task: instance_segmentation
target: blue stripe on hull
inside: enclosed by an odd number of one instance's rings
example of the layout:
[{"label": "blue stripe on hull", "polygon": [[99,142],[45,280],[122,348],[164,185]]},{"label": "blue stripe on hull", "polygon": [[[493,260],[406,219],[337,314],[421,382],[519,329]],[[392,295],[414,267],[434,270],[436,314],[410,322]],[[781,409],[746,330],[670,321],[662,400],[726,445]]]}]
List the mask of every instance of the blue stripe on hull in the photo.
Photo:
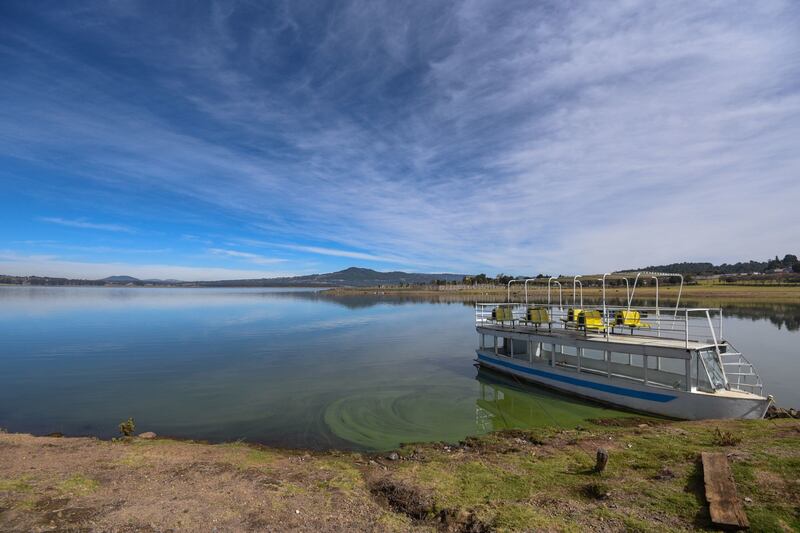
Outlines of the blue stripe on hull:
[{"label": "blue stripe on hull", "polygon": [[500,366],[509,368],[524,373],[529,374],[564,383],[597,390],[604,392],[662,403],[668,402],[674,400],[677,396],[652,392],[641,391],[612,385],[597,383],[594,382],[531,368],[478,354],[478,359],[485,362]]}]

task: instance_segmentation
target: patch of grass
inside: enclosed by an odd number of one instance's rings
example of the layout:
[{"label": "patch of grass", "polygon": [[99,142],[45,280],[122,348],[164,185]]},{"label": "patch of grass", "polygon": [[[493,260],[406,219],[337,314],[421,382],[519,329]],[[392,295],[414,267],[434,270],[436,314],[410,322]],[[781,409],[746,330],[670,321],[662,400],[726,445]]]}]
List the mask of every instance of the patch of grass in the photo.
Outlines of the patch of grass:
[{"label": "patch of grass", "polygon": [[538,530],[549,531],[553,530],[564,531],[566,525],[559,520],[549,517],[541,513],[535,508],[527,503],[509,503],[500,505],[496,510],[493,523],[498,532],[515,531],[525,531]]},{"label": "patch of grass", "polygon": [[749,462],[743,461],[732,462],[730,466],[735,482],[739,484],[749,484],[755,481],[755,477],[753,467]]},{"label": "patch of grass", "polygon": [[640,532],[644,533],[649,532],[660,532],[665,530],[662,526],[657,526],[635,517],[628,515],[622,518],[626,533]]},{"label": "patch of grass", "polygon": [[650,493],[647,507],[661,512],[670,515],[678,517],[687,523],[691,523],[695,518],[700,509],[701,505],[698,501],[690,481],[681,481],[670,483],[653,482],[654,488]]},{"label": "patch of grass", "polygon": [[609,498],[611,495],[611,489],[606,483],[592,482],[581,487],[580,493],[586,498],[593,500],[601,500]]},{"label": "patch of grass", "polygon": [[[159,438],[155,439],[119,439],[113,442],[122,443],[135,447],[163,447],[189,445],[202,445],[204,444],[189,440],[176,440],[165,438]],[[219,446],[227,446],[226,444],[222,444]]]},{"label": "patch of grass", "polygon": [[17,492],[21,493],[33,491],[33,486],[29,482],[30,477],[26,476],[14,479],[0,479],[0,492]]},{"label": "patch of grass", "polygon": [[288,483],[282,483],[278,489],[278,492],[284,495],[288,496],[292,496],[301,495],[307,493],[306,488],[302,486],[295,483]]},{"label": "patch of grass", "polygon": [[530,485],[527,478],[519,475],[509,473],[494,466],[478,461],[472,461],[455,466],[455,490],[452,496],[458,505],[451,505],[447,507],[470,507],[483,502],[494,500],[512,501],[527,498],[530,493]]},{"label": "patch of grass", "polygon": [[258,468],[262,469],[272,464],[281,457],[280,452],[255,446],[247,443],[235,442],[236,443],[221,444],[217,446],[230,449],[230,453],[227,458],[231,463],[243,469],[250,468]]},{"label": "patch of grass", "polygon": [[412,520],[407,516],[402,514],[384,511],[377,520],[380,530],[383,531],[403,533],[411,530],[412,524]]},{"label": "patch of grass", "polygon": [[252,466],[266,466],[272,463],[276,460],[277,456],[275,453],[267,450],[259,449],[250,449],[245,456],[245,461]]},{"label": "patch of grass", "polygon": [[95,491],[100,485],[98,481],[86,477],[80,474],[76,474],[58,484],[57,489],[61,492],[76,495],[86,495]]},{"label": "patch of grass", "polygon": [[25,511],[29,511],[34,510],[39,499],[37,496],[30,496],[16,502],[15,507]]},{"label": "patch of grass", "polygon": [[140,468],[146,466],[149,462],[144,454],[135,452],[126,453],[126,454],[115,462],[115,464],[131,468]]},{"label": "patch of grass", "polygon": [[773,531],[777,532],[786,531],[800,531],[800,518],[796,513],[788,512],[784,509],[778,509],[770,507],[755,508],[749,507],[745,510],[750,523],[750,531]]},{"label": "patch of grass", "polygon": [[336,488],[345,491],[351,492],[364,487],[364,483],[360,471],[347,462],[334,460],[322,460],[315,463],[325,478],[317,485],[321,488]]}]

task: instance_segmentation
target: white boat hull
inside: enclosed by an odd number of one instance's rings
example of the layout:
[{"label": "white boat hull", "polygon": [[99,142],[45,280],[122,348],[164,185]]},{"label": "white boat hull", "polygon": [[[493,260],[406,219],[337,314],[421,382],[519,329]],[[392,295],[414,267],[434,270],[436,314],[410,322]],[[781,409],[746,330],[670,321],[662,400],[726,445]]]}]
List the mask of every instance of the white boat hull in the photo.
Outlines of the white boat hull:
[{"label": "white boat hull", "polygon": [[752,394],[736,394],[693,392],[648,386],[631,380],[587,373],[579,373],[572,369],[521,360],[496,354],[492,351],[479,349],[477,353],[479,364],[497,371],[515,376],[524,380],[576,396],[631,410],[674,418],[691,420],[710,419],[762,419],[770,403],[769,399]]}]

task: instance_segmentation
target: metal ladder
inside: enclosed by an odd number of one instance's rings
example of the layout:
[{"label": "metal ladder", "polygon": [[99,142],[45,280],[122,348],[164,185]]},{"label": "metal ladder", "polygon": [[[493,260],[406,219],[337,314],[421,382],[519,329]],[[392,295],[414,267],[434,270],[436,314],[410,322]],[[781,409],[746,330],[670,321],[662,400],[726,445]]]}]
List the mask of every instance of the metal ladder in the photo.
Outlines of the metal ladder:
[{"label": "metal ladder", "polygon": [[[753,366],[742,353],[736,351],[732,344],[727,341],[723,341],[718,345],[718,354],[720,358],[721,365],[728,381],[729,389],[745,392],[755,393],[759,395],[763,395],[763,384],[760,377]],[[724,346],[726,351],[719,349]]]}]

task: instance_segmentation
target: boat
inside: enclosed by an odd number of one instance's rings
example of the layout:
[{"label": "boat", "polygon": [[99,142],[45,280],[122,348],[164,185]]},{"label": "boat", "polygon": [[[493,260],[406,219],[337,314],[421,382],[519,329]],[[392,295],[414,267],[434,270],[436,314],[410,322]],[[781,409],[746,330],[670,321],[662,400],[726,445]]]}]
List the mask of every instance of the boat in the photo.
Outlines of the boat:
[{"label": "boat", "polygon": [[[479,339],[476,362],[480,365],[531,383],[626,410],[678,419],[762,419],[773,399],[764,395],[761,379],[752,364],[722,335],[722,308],[700,308],[679,306],[685,278],[679,273],[636,271],[567,278],[540,278],[509,281],[506,303],[476,303],[475,324]],[[602,287],[602,298],[599,304],[583,305],[583,285],[587,280]],[[675,305],[662,306],[658,293],[665,282],[678,287]],[[636,290],[646,283],[655,287],[655,300],[636,305]],[[607,288],[625,286],[624,301],[607,302]],[[512,283],[524,283],[524,302],[511,302]],[[564,304],[562,286],[572,281],[572,300]]]}]

